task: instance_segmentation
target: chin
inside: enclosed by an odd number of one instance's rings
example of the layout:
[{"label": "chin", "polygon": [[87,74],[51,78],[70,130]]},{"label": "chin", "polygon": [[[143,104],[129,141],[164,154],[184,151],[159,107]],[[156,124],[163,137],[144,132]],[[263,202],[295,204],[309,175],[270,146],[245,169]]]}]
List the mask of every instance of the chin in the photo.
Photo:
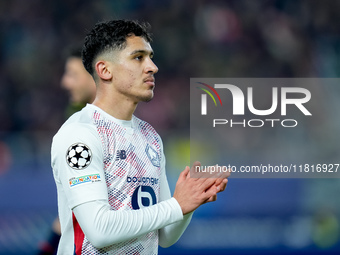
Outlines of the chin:
[{"label": "chin", "polygon": [[149,97],[142,98],[144,99],[140,101],[146,102],[150,102],[153,98],[153,96]]},{"label": "chin", "polygon": [[140,99],[140,101],[144,102],[148,102],[152,100],[154,96],[154,93],[152,92],[148,95],[142,96],[138,99]]}]

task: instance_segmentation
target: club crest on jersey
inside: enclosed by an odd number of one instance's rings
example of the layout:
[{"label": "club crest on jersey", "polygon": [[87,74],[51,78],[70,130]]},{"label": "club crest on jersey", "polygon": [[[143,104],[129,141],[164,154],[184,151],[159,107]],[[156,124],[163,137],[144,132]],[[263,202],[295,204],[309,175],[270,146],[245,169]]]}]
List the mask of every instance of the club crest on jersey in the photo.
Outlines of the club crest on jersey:
[{"label": "club crest on jersey", "polygon": [[68,165],[72,168],[76,170],[80,170],[84,169],[91,163],[92,157],[92,153],[89,147],[86,145],[82,143],[75,143],[68,148],[66,155],[66,161]]},{"label": "club crest on jersey", "polygon": [[160,167],[160,159],[158,154],[149,144],[147,145],[145,150],[147,155],[151,162],[155,167]]}]

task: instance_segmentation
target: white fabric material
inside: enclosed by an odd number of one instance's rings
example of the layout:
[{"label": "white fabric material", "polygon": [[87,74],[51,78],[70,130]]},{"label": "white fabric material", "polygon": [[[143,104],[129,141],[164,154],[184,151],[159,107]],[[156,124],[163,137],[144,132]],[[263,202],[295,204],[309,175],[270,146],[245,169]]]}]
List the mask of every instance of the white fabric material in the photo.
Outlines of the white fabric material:
[{"label": "white fabric material", "polygon": [[[158,241],[162,247],[168,247],[178,240],[190,221],[191,215],[183,217],[181,209],[177,201],[171,196],[165,172],[165,158],[161,139],[151,126],[135,117],[130,121],[117,120],[94,105],[87,105],[82,111],[75,114],[63,125],[53,139],[51,154],[53,171],[58,193],[58,204],[62,235],[59,245],[58,254],[73,254],[75,249],[75,232],[72,210],[85,236],[78,254],[112,254],[123,253],[127,248],[135,254],[157,254]],[[67,160],[67,155],[73,155],[71,150],[79,145],[89,151],[91,158],[83,168],[72,165],[73,161]]]},{"label": "white fabric material", "polygon": [[[184,216],[182,220],[178,222],[168,225],[163,228],[162,227],[159,231],[159,245],[164,248],[170,247],[172,245],[178,241],[178,240],[182,235],[189,224],[191,220],[193,213],[194,212],[184,215]],[[164,185],[161,186],[160,200],[162,201],[166,201],[167,199],[171,198],[171,194],[166,176],[164,173],[161,177],[161,181]],[[162,159],[162,164],[165,168],[165,157],[163,157],[164,161]],[[180,208],[179,204],[177,203],[179,207]]]},{"label": "white fabric material", "polygon": [[183,219],[183,215],[178,212],[178,202],[173,198],[159,203],[155,205],[138,210],[120,211],[111,211],[109,204],[105,201],[94,201],[79,205],[73,209],[74,213],[88,240],[97,248],[102,248],[117,243],[125,241],[164,227],[169,224],[176,222]]}]

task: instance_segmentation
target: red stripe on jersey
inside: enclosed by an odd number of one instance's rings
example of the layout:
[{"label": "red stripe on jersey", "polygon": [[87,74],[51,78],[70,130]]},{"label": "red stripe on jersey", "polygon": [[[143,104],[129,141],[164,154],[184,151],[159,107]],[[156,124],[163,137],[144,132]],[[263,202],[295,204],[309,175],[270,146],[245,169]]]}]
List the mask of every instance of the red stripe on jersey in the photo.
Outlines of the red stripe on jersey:
[{"label": "red stripe on jersey", "polygon": [[74,254],[77,255],[81,255],[82,248],[83,242],[85,236],[74,214],[72,213],[73,224],[74,234],[74,239],[75,249]]}]

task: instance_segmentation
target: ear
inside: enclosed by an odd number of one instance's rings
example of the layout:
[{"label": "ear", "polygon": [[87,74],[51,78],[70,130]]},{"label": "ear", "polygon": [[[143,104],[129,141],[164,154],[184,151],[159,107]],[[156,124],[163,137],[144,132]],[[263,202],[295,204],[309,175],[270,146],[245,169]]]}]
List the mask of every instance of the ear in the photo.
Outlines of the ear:
[{"label": "ear", "polygon": [[107,81],[112,79],[112,75],[110,67],[108,62],[106,61],[99,61],[95,64],[95,68],[98,76],[102,79]]}]

